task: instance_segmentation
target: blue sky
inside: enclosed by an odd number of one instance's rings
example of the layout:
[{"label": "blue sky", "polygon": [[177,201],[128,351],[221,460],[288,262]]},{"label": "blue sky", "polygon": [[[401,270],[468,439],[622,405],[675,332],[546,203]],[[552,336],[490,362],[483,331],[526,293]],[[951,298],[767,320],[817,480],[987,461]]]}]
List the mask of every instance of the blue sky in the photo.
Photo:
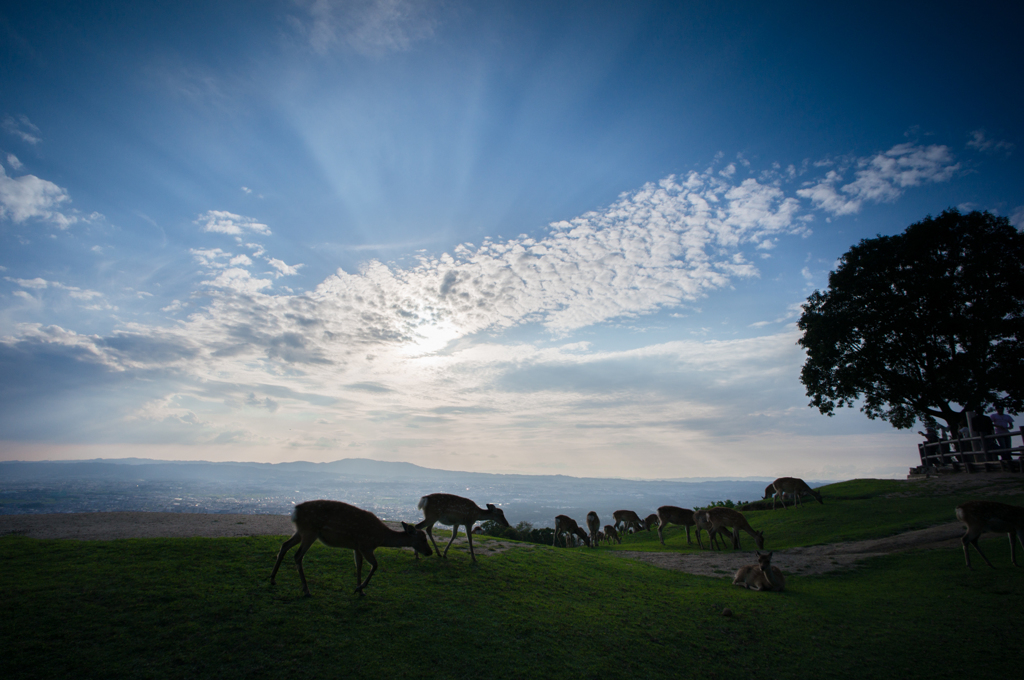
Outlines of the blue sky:
[{"label": "blue sky", "polygon": [[823,6],[819,3],[347,2],[265,1],[188,6],[177,3],[7,3],[0,17],[0,460],[139,456],[175,459],[286,461],[365,457],[460,470],[649,478],[712,476],[900,476],[915,462],[917,437],[847,409],[828,419],[806,405],[795,323],[801,304],[851,245],[953,207],[990,210],[1024,227],[1019,16],[1005,3]]}]

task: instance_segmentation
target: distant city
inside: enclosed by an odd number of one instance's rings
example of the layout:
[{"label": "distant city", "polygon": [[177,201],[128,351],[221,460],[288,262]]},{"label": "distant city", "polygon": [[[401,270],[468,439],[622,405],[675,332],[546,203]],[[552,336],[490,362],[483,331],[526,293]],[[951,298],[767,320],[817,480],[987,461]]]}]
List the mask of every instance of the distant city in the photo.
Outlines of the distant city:
[{"label": "distant city", "polygon": [[[133,511],[288,515],[295,504],[318,498],[341,500],[366,509],[387,520],[417,521],[422,518],[416,502],[427,493],[448,492],[471,498],[482,506],[487,502],[501,506],[512,525],[525,520],[537,528],[553,526],[555,515],[564,514],[582,519],[591,509],[610,521],[613,510],[630,509],[645,517],[662,505],[697,507],[728,499],[735,502],[761,499],[769,479],[643,481],[555,476],[506,475],[444,471],[411,465],[350,458],[329,463],[283,463],[277,464],[178,462],[138,459],[103,459],[86,461],[0,462],[0,514]],[[829,482],[807,480],[813,487]]]}]

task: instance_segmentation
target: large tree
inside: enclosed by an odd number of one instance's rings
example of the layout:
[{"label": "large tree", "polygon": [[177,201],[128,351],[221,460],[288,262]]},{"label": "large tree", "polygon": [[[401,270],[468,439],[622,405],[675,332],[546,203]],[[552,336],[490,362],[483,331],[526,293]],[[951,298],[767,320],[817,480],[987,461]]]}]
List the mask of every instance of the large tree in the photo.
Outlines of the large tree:
[{"label": "large tree", "polygon": [[862,410],[870,419],[881,418],[897,428],[911,428],[918,419],[929,425],[939,419],[955,429],[965,411],[982,411],[999,402],[1012,414],[1024,408],[1024,237],[1005,218],[978,211],[964,214],[952,209],[909,226],[902,234],[863,240],[844,255],[830,277],[827,291],[815,291],[806,301],[798,326],[804,333],[799,341],[808,355],[800,376],[813,406],[830,416],[836,407],[851,407],[862,399]]}]

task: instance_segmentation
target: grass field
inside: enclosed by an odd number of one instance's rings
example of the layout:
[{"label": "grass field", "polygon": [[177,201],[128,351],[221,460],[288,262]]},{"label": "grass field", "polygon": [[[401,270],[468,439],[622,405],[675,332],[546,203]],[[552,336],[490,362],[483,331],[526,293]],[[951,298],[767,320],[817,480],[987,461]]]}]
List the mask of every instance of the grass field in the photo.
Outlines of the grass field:
[{"label": "grass field", "polygon": [[[1011,567],[1005,535],[982,541],[997,570],[976,561],[976,570],[967,571],[960,548],[897,554],[865,561],[855,569],[816,576],[789,577],[785,593],[757,593],[731,586],[729,578],[710,578],[663,570],[614,555],[615,550],[557,549],[523,544],[471,563],[467,551],[453,549],[448,559],[414,559],[409,551],[378,549],[382,565],[363,598],[352,594],[355,578],[351,551],[315,546],[304,561],[313,597],[304,597],[290,557],[272,588],[268,579],[282,538],[200,539],[141,539],[101,542],[45,541],[7,535],[0,540],[5,592],[0,602],[0,678],[124,677],[139,678],[419,677],[440,678],[662,678],[845,677],[962,678],[1013,677],[1020,664],[1024,570]],[[953,520],[953,506],[969,498],[945,494],[885,497],[906,488],[905,483],[861,480],[825,488],[826,505],[809,504],[800,510],[747,513],[752,525],[765,530],[769,548],[878,537]],[[626,539],[626,550],[658,549],[656,531]],[[684,532],[676,528],[666,550],[687,549]]]}]

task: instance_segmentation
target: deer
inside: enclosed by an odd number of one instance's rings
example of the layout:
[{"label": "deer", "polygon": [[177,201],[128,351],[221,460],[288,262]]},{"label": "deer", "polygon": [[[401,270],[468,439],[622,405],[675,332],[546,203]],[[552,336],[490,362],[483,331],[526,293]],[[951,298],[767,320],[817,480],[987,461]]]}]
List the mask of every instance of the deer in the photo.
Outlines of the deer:
[{"label": "deer", "polygon": [[1015,556],[1016,538],[1024,548],[1024,507],[1017,506],[991,501],[971,501],[957,506],[955,512],[956,516],[966,527],[966,531],[961,540],[967,567],[972,570],[969,552],[969,544],[973,546],[989,566],[995,568],[978,546],[978,538],[985,532],[1006,533],[1009,537],[1011,561],[1014,566],[1018,566]]},{"label": "deer", "polygon": [[686,528],[687,540],[687,544],[692,544],[690,537],[690,527],[695,525],[694,514],[693,510],[672,506],[662,506],[658,508],[656,517],[658,529],[658,534],[662,545],[664,545],[663,530],[670,524],[682,525]]},{"label": "deer", "polygon": [[607,540],[610,544],[613,539],[619,544],[621,544],[621,539],[615,527],[611,525],[605,525],[603,529]]},{"label": "deer", "polygon": [[650,531],[652,527],[660,527],[660,521],[658,515],[655,513],[651,513],[653,514],[648,515],[644,520],[645,527],[648,532]]},{"label": "deer", "polygon": [[708,534],[721,532],[725,527],[733,528],[733,545],[735,550],[740,548],[739,534],[741,530],[746,532],[752,536],[759,550],[764,549],[764,541],[763,532],[755,531],[741,513],[733,509],[722,507],[715,507],[707,510],[706,515],[712,527]]},{"label": "deer", "polygon": [[621,524],[623,527],[623,534],[628,533],[630,529],[637,531],[645,528],[644,523],[634,511],[626,510],[618,510],[613,513],[614,522],[613,523],[616,528]]},{"label": "deer", "polygon": [[[479,507],[471,500],[456,495],[444,493],[435,493],[424,496],[419,500],[418,507],[424,514],[424,520],[416,525],[416,529],[424,529],[439,556],[446,559],[448,550],[457,536],[459,525],[464,526],[467,533],[472,562],[476,563],[472,535],[472,526],[478,521],[492,520],[504,527],[510,526],[502,510],[488,502],[486,510]],[[443,554],[438,549],[432,533],[433,525],[438,522],[452,527],[452,536]]]},{"label": "deer", "polygon": [[[709,535],[709,549],[720,549],[718,534],[715,531],[708,516],[708,510],[699,510],[694,512],[695,532],[701,550],[704,550],[703,544],[701,540],[701,531],[707,531]],[[728,528],[722,527],[718,530],[731,540],[734,536]]]},{"label": "deer", "polygon": [[605,541],[606,537],[604,532],[600,530],[596,532],[596,539],[598,544],[602,544]]},{"label": "deer", "polygon": [[775,507],[775,500],[781,495],[781,501],[784,509],[786,509],[785,500],[785,494],[790,492],[794,497],[794,505],[801,505],[801,494],[811,494],[820,504],[824,504],[820,493],[810,488],[802,479],[789,477],[783,477],[775,480],[771,486],[776,490],[773,499],[773,511]]},{"label": "deer", "polygon": [[587,513],[586,522],[590,535],[592,547],[597,548],[600,541],[599,535],[600,533],[600,519],[595,511],[591,511]]},{"label": "deer", "polygon": [[[373,551],[379,547],[412,547],[417,555],[421,553],[430,557],[431,551],[425,533],[403,522],[401,531],[391,529],[373,513],[340,501],[326,500],[315,500],[302,503],[294,507],[290,518],[296,527],[296,533],[281,546],[270,580],[272,585],[276,585],[276,575],[287,552],[297,544],[301,545],[294,558],[301,580],[304,595],[311,596],[303,570],[303,557],[314,542],[318,540],[330,547],[353,549],[357,575],[357,585],[355,592],[362,596],[379,565]],[[372,567],[364,582],[361,575],[364,558]]]},{"label": "deer", "polygon": [[[564,534],[568,534],[578,536],[584,543],[587,547],[591,546],[590,539],[585,531],[579,526],[575,520],[565,515],[558,515],[555,519],[553,546],[557,544],[558,538]],[[568,540],[565,540],[566,547],[569,547]]]},{"label": "deer", "polygon": [[757,552],[758,563],[744,566],[738,569],[733,580],[733,585],[741,586],[756,591],[773,591],[780,592],[784,590],[785,584],[785,579],[780,569],[771,565],[772,552],[764,553]]}]

